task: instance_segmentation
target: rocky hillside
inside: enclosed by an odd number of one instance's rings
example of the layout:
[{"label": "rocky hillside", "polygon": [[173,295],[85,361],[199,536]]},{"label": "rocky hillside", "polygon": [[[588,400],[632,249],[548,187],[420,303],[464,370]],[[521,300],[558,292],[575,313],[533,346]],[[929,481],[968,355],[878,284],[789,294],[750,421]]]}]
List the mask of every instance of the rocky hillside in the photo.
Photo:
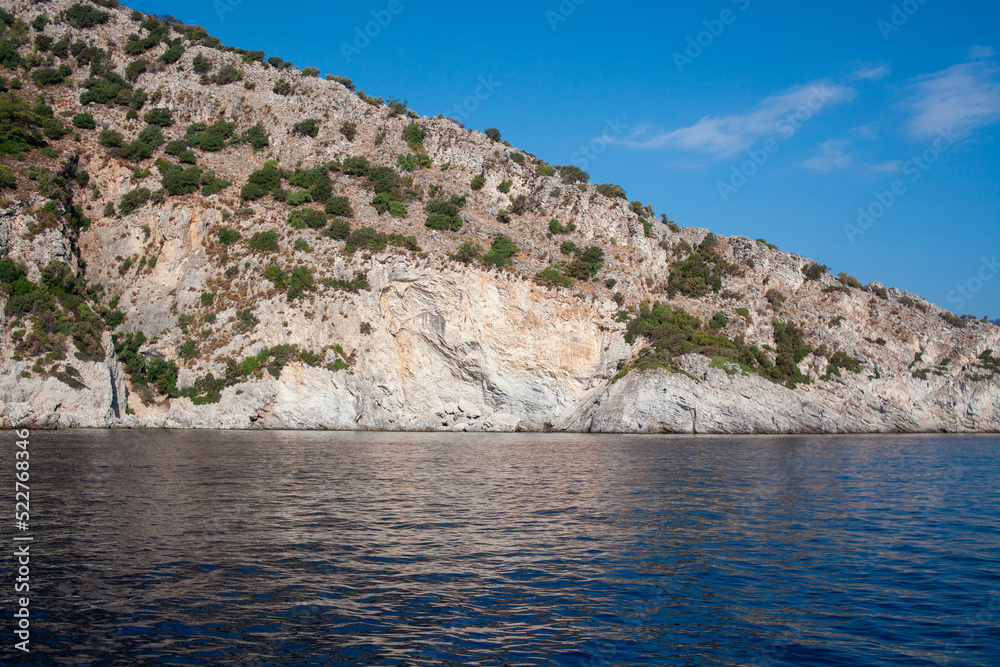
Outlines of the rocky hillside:
[{"label": "rocky hillside", "polygon": [[0,24],[0,303],[0,419],[5,425],[111,427],[547,430],[653,432],[999,431],[1000,327],[958,317],[912,294],[858,281],[764,242],[681,227],[611,184],[596,185],[578,168],[549,164],[505,142],[495,129],[480,134],[444,117],[422,118],[398,101],[371,98],[345,79],[224,45],[200,28],[144,15],[108,1],[4,1]]}]

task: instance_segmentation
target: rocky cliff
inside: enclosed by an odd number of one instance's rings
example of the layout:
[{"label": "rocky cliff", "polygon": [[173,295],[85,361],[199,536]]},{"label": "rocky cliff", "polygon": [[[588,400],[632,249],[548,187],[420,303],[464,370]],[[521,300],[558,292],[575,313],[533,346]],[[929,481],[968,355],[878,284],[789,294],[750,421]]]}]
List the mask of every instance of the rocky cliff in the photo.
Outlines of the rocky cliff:
[{"label": "rocky cliff", "polygon": [[40,427],[119,427],[763,433],[1000,430],[997,325],[957,317],[912,294],[858,281],[764,242],[680,227],[612,185],[592,185],[580,170],[555,166],[447,118],[420,118],[401,103],[370,98],[345,80],[223,45],[199,28],[143,15],[106,0],[98,3],[4,1],[0,111],[0,300],[0,421]]}]

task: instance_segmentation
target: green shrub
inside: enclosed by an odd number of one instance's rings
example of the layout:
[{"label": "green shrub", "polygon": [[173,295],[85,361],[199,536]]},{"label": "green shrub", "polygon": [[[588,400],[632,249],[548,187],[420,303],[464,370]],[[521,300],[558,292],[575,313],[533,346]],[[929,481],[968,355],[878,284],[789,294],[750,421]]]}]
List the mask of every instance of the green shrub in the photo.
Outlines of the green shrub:
[{"label": "green shrub", "polygon": [[294,268],[289,278],[288,298],[289,302],[295,299],[304,297],[307,292],[314,291],[313,281],[313,277],[309,269],[304,266]]},{"label": "green shrub", "polygon": [[79,85],[87,90],[81,94],[79,100],[81,105],[86,105],[92,103],[98,103],[110,106],[120,103],[127,105],[131,98],[132,87],[125,79],[113,72],[106,72],[101,78],[90,77]]},{"label": "green shrub", "polygon": [[357,124],[353,122],[348,122],[346,121],[341,124],[339,131],[348,141],[352,141],[355,139],[357,132]]},{"label": "green shrub", "polygon": [[323,230],[322,235],[331,238],[338,240],[346,240],[349,236],[351,232],[351,223],[348,221],[341,218],[334,218],[328,227]]},{"label": "green shrub", "polygon": [[[678,293],[697,298],[712,292],[719,292],[722,284],[721,275],[723,261],[716,253],[715,248],[718,240],[711,234],[705,238],[696,251],[691,254],[683,261],[673,266],[667,284],[668,292],[672,298]],[[708,263],[708,259],[712,259],[714,266]]]},{"label": "green shrub", "polygon": [[497,187],[499,191],[505,194],[509,193],[513,184],[513,181],[508,179],[501,182]]},{"label": "green shrub", "polygon": [[569,230],[564,226],[561,223],[558,219],[552,219],[549,223],[548,228],[550,234],[556,235],[568,233]]},{"label": "green shrub", "polygon": [[599,193],[609,198],[614,198],[627,199],[626,191],[618,185],[610,184],[599,184],[596,188]]},{"label": "green shrub", "polygon": [[548,286],[567,287],[573,285],[573,280],[570,276],[564,275],[558,265],[553,265],[537,273],[535,277],[535,282]]},{"label": "green shrub", "polygon": [[217,73],[208,78],[210,82],[221,86],[237,82],[243,79],[244,72],[229,64],[221,67]]},{"label": "green shrub", "polygon": [[265,268],[263,274],[265,278],[273,283],[276,288],[283,289],[287,286],[288,275],[278,266],[272,264]]},{"label": "green shrub", "polygon": [[556,168],[548,165],[540,164],[536,168],[536,172],[538,176],[545,177],[550,176],[556,172]]},{"label": "green shrub", "polygon": [[564,255],[570,255],[578,251],[576,244],[572,241],[564,241],[560,246],[560,252]]},{"label": "green shrub", "polygon": [[67,22],[74,27],[80,29],[85,29],[106,23],[110,17],[109,13],[98,10],[94,7],[79,3],[77,3],[65,10],[63,14]]},{"label": "green shrub", "polygon": [[319,130],[319,123],[314,119],[309,118],[293,125],[293,133],[314,138],[318,136]]},{"label": "green shrub", "polygon": [[159,58],[160,61],[166,64],[172,64],[178,61],[183,55],[185,50],[182,44],[176,44],[167,49]]},{"label": "green shrub", "polygon": [[940,315],[943,320],[952,326],[959,328],[966,328],[966,321],[960,317],[948,311],[945,311]]},{"label": "green shrub", "polygon": [[308,244],[306,240],[302,238],[297,238],[293,245],[293,249],[296,251],[300,251],[308,253],[312,253],[312,248]]},{"label": "green shrub", "polygon": [[518,152],[514,152],[510,156],[512,160],[519,165],[524,165],[525,161],[524,155]]},{"label": "green shrub", "polygon": [[506,236],[499,236],[493,242],[490,251],[483,256],[482,261],[486,265],[491,266],[504,267],[509,266],[512,262],[513,255],[519,252],[519,248]]},{"label": "green shrub", "polygon": [[248,129],[240,138],[240,141],[250,143],[253,150],[261,150],[269,145],[269,138],[265,130],[262,125],[256,124]]},{"label": "green shrub", "polygon": [[145,59],[138,59],[130,62],[127,66],[125,71],[125,75],[128,80],[134,82],[139,76],[147,71],[150,63]]},{"label": "green shrub", "polygon": [[485,176],[481,173],[473,178],[471,185],[472,190],[476,191],[480,190],[484,187],[485,183]]},{"label": "green shrub", "polygon": [[137,162],[151,157],[155,150],[165,142],[165,139],[162,131],[158,126],[152,125],[147,125],[139,134],[136,140],[126,145],[112,151],[115,156],[130,161]]},{"label": "green shrub", "polygon": [[237,242],[241,237],[241,232],[227,228],[220,228],[219,233],[219,241],[223,244],[229,246]]},{"label": "green shrub", "polygon": [[72,122],[75,127],[82,129],[96,129],[96,124],[92,114],[85,112],[73,116]]},{"label": "green shrub", "polygon": [[326,76],[327,80],[336,82],[342,85],[352,92],[356,91],[355,90],[355,86],[353,82],[350,78],[340,76],[330,75],[329,74]]},{"label": "green shrub", "polygon": [[38,87],[43,87],[61,84],[70,73],[68,65],[63,65],[58,68],[41,68],[32,72],[32,79]]},{"label": "green shrub", "polygon": [[190,340],[180,345],[177,349],[178,355],[185,359],[189,360],[198,356],[197,341]]},{"label": "green shrub", "polygon": [[342,166],[344,173],[353,176],[367,176],[371,170],[371,166],[367,158],[363,156],[353,156],[344,159]]},{"label": "green shrub", "polygon": [[848,370],[854,373],[860,373],[861,369],[860,362],[853,358],[843,351],[837,351],[830,356],[829,361],[830,364],[838,368]]},{"label": "green shrub", "polygon": [[375,193],[380,194],[386,194],[391,193],[400,185],[400,177],[395,171],[388,167],[378,167],[371,170],[368,175],[369,180]]},{"label": "green shrub", "polygon": [[173,126],[173,121],[170,109],[166,108],[154,108],[144,114],[144,120],[150,125],[162,127]]},{"label": "green shrub", "polygon": [[372,200],[371,204],[380,215],[388,212],[392,218],[404,218],[409,214],[405,204],[392,198],[391,194],[385,193],[380,193]]},{"label": "green shrub", "polygon": [[162,161],[158,163],[162,175],[161,180],[164,189],[172,196],[177,196],[196,192],[201,186],[202,171],[197,167],[191,166],[186,169],[178,165],[174,165],[166,161]]},{"label": "green shrub", "polygon": [[411,123],[404,128],[402,135],[403,140],[415,151],[421,148],[425,137],[425,132],[421,126],[415,123]]},{"label": "green shrub", "polygon": [[502,140],[501,133],[497,128],[487,128],[484,132],[485,136],[486,136],[494,142],[499,142]]},{"label": "green shrub", "polygon": [[188,126],[185,135],[185,140],[207,152],[215,152],[221,150],[235,134],[235,124],[220,120],[210,126],[200,123],[195,123]]},{"label": "green shrub", "polygon": [[200,182],[202,186],[201,194],[206,197],[212,196],[219,193],[230,185],[228,181],[218,178],[216,174],[212,169],[201,172]]},{"label": "green shrub", "polygon": [[295,91],[294,87],[287,81],[282,78],[275,85],[272,90],[273,93],[284,96],[291,96]]},{"label": "green shrub", "polygon": [[0,188],[16,188],[16,178],[13,169],[8,165],[0,163]]},{"label": "green shrub", "polygon": [[178,390],[176,384],[179,370],[175,362],[153,357],[147,362],[146,375],[148,382],[154,385],[160,394],[169,395],[176,394]]},{"label": "green shrub", "polygon": [[863,287],[859,280],[853,276],[849,275],[844,272],[840,272],[838,275],[838,280],[844,285],[849,288],[862,289]]},{"label": "green shrub", "polygon": [[259,252],[276,252],[279,250],[276,233],[273,231],[266,231],[264,232],[258,232],[252,235],[248,240],[248,246],[253,250]]},{"label": "green shrub", "polygon": [[828,272],[828,267],[822,264],[812,262],[802,267],[802,272],[808,281],[812,281],[819,280],[822,276]]},{"label": "green shrub", "polygon": [[214,301],[215,293],[211,292],[203,292],[200,297],[201,304],[205,307],[211,306]]},{"label": "green shrub", "polygon": [[461,209],[465,204],[465,197],[456,195],[449,199],[439,198],[429,201],[426,205],[426,210],[429,214],[424,224],[431,229],[458,231],[462,225],[462,221],[458,214]]},{"label": "green shrub", "polygon": [[248,179],[248,183],[242,188],[241,197],[245,200],[255,200],[265,196],[280,187],[283,175],[281,171],[272,165],[266,163],[265,167],[252,173]]},{"label": "green shrub", "polygon": [[380,252],[385,249],[387,243],[387,239],[385,235],[371,227],[365,226],[352,231],[346,239],[347,243],[346,249],[348,253],[352,253],[358,248],[362,247],[367,248],[375,252]]},{"label": "green shrub", "polygon": [[397,164],[403,171],[410,172],[415,171],[418,165],[417,157],[413,154],[399,154],[397,157]]},{"label": "green shrub", "polygon": [[52,45],[50,50],[53,55],[60,58],[65,58],[68,54],[70,43],[68,34],[66,35]]},{"label": "green shrub", "polygon": [[199,53],[193,58],[192,65],[193,71],[196,73],[208,73],[213,67],[213,66],[210,60]]},{"label": "green shrub", "polygon": [[450,259],[468,264],[477,261],[482,257],[483,249],[478,243],[470,242],[463,242],[459,247],[454,254],[450,255]]},{"label": "green shrub", "polygon": [[596,275],[602,267],[604,262],[604,252],[600,247],[592,246],[585,249],[578,259],[587,266],[591,276]]},{"label": "green shrub", "polygon": [[35,50],[40,53],[48,51],[52,46],[54,40],[51,36],[43,34],[35,36]]},{"label": "green shrub", "polygon": [[321,229],[327,225],[327,217],[325,213],[314,209],[309,208],[307,209],[300,209],[292,211],[289,216],[289,223],[294,227],[298,229],[310,228],[313,229]]},{"label": "green shrub", "polygon": [[711,329],[716,330],[724,328],[728,325],[729,321],[723,313],[717,312],[713,317],[709,323]]},{"label": "green shrub", "polygon": [[354,217],[354,212],[348,197],[344,196],[336,196],[327,200],[325,207],[325,212],[330,215],[345,217]]},{"label": "green shrub", "polygon": [[126,215],[137,209],[143,205],[149,200],[151,193],[149,189],[145,188],[136,188],[123,196],[118,209],[122,215]]},{"label": "green shrub", "polygon": [[556,168],[563,180],[564,184],[571,184],[589,181],[590,175],[578,167],[572,166],[567,166],[563,165]]}]

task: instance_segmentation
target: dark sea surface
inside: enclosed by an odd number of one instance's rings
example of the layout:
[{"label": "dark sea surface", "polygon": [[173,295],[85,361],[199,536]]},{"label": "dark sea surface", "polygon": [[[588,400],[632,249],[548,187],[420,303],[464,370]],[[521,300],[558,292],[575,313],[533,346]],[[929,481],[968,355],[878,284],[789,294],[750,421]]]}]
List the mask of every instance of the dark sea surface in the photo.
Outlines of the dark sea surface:
[{"label": "dark sea surface", "polygon": [[767,437],[88,431],[32,432],[30,447],[31,522],[26,533],[13,528],[15,434],[7,431],[3,448],[8,480],[2,534],[4,553],[13,554],[15,536],[31,535],[31,653],[13,650],[14,559],[3,557],[3,665],[914,665],[1000,666],[1000,438],[993,436]]}]

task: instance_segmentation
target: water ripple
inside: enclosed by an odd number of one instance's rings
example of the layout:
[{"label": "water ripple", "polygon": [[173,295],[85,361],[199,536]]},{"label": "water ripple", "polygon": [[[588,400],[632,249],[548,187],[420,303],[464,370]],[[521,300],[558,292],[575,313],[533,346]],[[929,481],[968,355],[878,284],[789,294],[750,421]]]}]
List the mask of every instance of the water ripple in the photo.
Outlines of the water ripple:
[{"label": "water ripple", "polygon": [[1000,443],[997,437],[838,437],[742,438],[537,435],[253,433],[75,431],[33,434],[32,659],[1,664],[102,665],[724,665],[996,665],[1000,649]]}]

